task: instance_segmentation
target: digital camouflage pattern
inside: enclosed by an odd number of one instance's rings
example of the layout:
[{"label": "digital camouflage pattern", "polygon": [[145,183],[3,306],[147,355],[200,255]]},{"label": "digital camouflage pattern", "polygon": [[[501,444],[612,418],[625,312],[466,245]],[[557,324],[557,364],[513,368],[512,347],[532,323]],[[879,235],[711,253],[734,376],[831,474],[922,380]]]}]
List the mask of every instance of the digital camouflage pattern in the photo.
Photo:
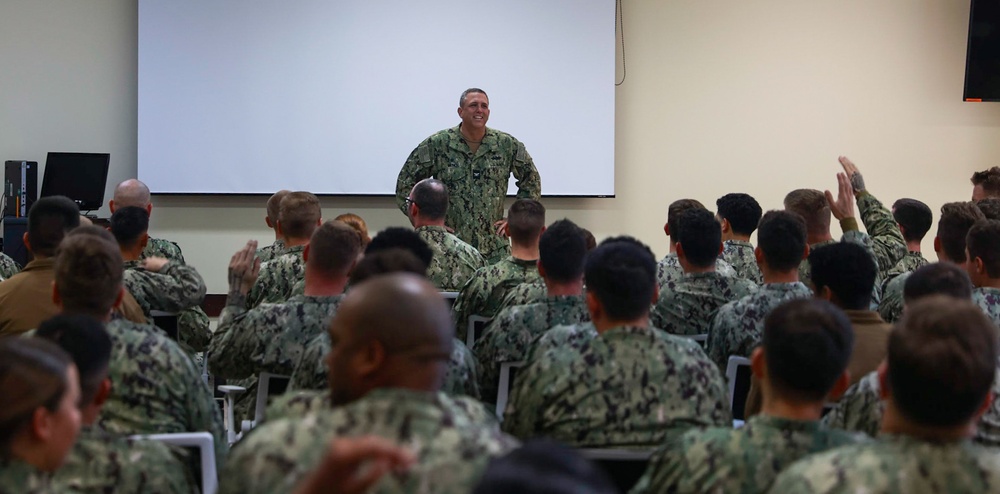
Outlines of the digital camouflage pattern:
[{"label": "digital camouflage pattern", "polygon": [[473,247],[447,231],[445,228],[436,226],[423,226],[415,229],[416,233],[425,241],[433,252],[433,256],[427,271],[427,278],[434,286],[443,291],[459,291],[476,271],[486,265],[482,255]]},{"label": "digital camouflage pattern", "polygon": [[904,285],[911,272],[906,272],[897,275],[887,282],[878,306],[878,311],[883,320],[890,323],[897,321],[902,317],[904,306]]},{"label": "digital camouflage pattern", "polygon": [[247,308],[251,309],[263,303],[281,303],[291,297],[293,288],[296,284],[304,279],[305,263],[303,257],[305,245],[286,248],[285,253],[270,261],[261,264],[259,275],[247,296]]},{"label": "digital camouflage pattern", "polygon": [[856,201],[861,219],[871,240],[871,246],[879,271],[879,275],[876,284],[881,287],[880,281],[886,278],[888,274],[908,252],[905,241],[891,211],[869,192],[865,190],[856,193]]},{"label": "digital camouflage pattern", "polygon": [[[579,345],[567,345],[532,351],[531,360],[517,374],[504,416],[503,429],[518,438],[544,436],[575,447],[620,448],[653,448],[693,427],[730,425],[731,421],[726,388],[721,373],[706,357],[700,346],[691,340],[670,335],[657,329],[625,326],[611,329],[595,337],[579,341]],[[558,326],[548,333],[563,331]]]},{"label": "digital camouflage pattern", "polygon": [[934,493],[965,494],[996,492],[1000,487],[1000,455],[966,441],[943,443],[929,442],[910,437],[888,435],[875,442],[842,447],[798,461],[778,476],[771,491],[777,493],[805,493],[929,494]]},{"label": "digital camouflage pattern", "polygon": [[479,386],[484,399],[491,402],[497,396],[500,366],[503,362],[513,362],[525,360],[532,341],[551,328],[560,325],[569,325],[590,321],[590,315],[583,296],[555,296],[546,298],[543,302],[504,308],[485,328],[480,338],[476,341],[474,351],[479,364],[480,376]]},{"label": "digital camouflage pattern", "polygon": [[236,446],[220,477],[220,494],[242,494],[292,492],[298,483],[319,464],[328,449],[331,438],[367,435],[379,436],[410,449],[416,457],[416,463],[405,474],[384,476],[369,492],[466,494],[472,490],[490,459],[501,456],[517,446],[517,441],[497,431],[494,427],[484,426],[462,413],[452,398],[442,393],[429,393],[398,389],[376,389],[360,399],[334,409],[311,414],[302,419],[276,420],[256,429]]},{"label": "digital camouflage pattern", "polygon": [[176,261],[182,264],[186,263],[179,245],[168,240],[149,237],[147,244],[140,256],[141,260],[151,257],[158,257],[165,258],[172,261]]},{"label": "digital camouflage pattern", "polygon": [[923,257],[921,252],[917,251],[908,251],[905,256],[896,263],[888,272],[885,277],[884,285],[900,274],[912,272],[921,267],[928,264],[928,260]]},{"label": "digital camouflage pattern", "polygon": [[50,474],[41,471],[29,464],[18,460],[12,460],[6,462],[0,461],[0,494],[67,494],[76,492],[66,487],[54,484]]},{"label": "digital camouflage pattern", "polygon": [[980,307],[983,312],[993,321],[994,325],[1000,327],[1000,288],[986,287],[978,287],[973,289],[972,298],[973,302]]},{"label": "digital camouflage pattern", "polygon": [[659,297],[650,314],[650,319],[653,326],[675,335],[696,335],[709,333],[712,321],[719,308],[729,302],[740,299],[757,291],[757,285],[744,278],[723,276],[715,272],[687,273],[679,279],[669,281],[660,290]]},{"label": "digital camouflage pattern", "polygon": [[83,493],[99,494],[112,492],[162,494],[185,494],[198,492],[200,485],[187,471],[185,466],[165,443],[149,440],[133,440],[126,437],[110,434],[95,426],[89,427],[84,426],[81,431],[63,466],[56,472],[53,481]]},{"label": "digital camouflage pattern", "polygon": [[220,315],[217,329],[209,349],[209,369],[213,375],[227,379],[241,379],[240,386],[247,388],[247,392],[237,396],[235,413],[240,417],[249,418],[256,399],[258,377],[261,371],[279,375],[291,375],[296,365],[302,360],[308,345],[318,336],[325,333],[343,296],[313,296],[297,295],[282,304],[264,303],[250,310],[229,302]]},{"label": "digital camouflage pattern", "polygon": [[812,290],[800,281],[791,283],[769,283],[762,285],[758,291],[739,300],[728,303],[720,308],[712,322],[707,343],[707,353],[711,360],[724,372],[730,355],[749,357],[753,349],[761,340],[765,318],[773,309],[784,302],[796,299],[811,298],[813,294]]},{"label": "digital camouflage pattern", "polygon": [[[671,281],[675,281],[683,277],[684,273],[676,253],[670,253],[658,262],[657,269],[657,284],[661,289]],[[717,259],[715,265],[715,269],[717,273],[723,276],[733,277],[737,276],[736,270],[729,263],[722,259]]]},{"label": "digital camouflage pattern", "polygon": [[749,494],[763,494],[782,470],[805,456],[865,440],[865,436],[825,428],[817,421],[805,421],[758,415],[749,419],[743,427],[734,430],[730,427],[688,431],[676,440],[668,443],[654,453],[643,476],[632,490],[632,494],[669,492],[693,494],[711,492]]},{"label": "digital camouflage pattern", "polygon": [[285,253],[284,242],[280,239],[276,239],[272,244],[258,248],[255,254],[256,258],[260,259],[261,263],[267,262],[284,254]]},{"label": "digital camouflage pattern", "polygon": [[0,252],[0,276],[3,280],[7,279],[21,271],[22,267],[19,264],[6,254]]},{"label": "digital camouflage pattern", "polygon": [[418,145],[407,159],[397,178],[396,195],[398,208],[407,215],[405,201],[415,184],[424,179],[433,177],[443,182],[449,191],[449,205],[445,223],[452,228],[457,236],[481,252],[487,262],[497,262],[509,254],[509,246],[504,238],[496,234],[493,224],[504,218],[504,203],[510,175],[514,175],[518,189],[517,198],[540,199],[541,179],[524,145],[509,134],[488,127],[477,152],[473,154],[457,126],[434,133]]},{"label": "digital camouflage pattern", "polygon": [[534,283],[542,281],[537,269],[537,260],[523,260],[510,256],[502,261],[479,269],[460,291],[453,306],[453,314],[456,325],[456,338],[466,342],[467,323],[469,316],[476,315],[492,318],[496,314],[508,292],[523,283]]},{"label": "digital camouflage pattern", "polygon": [[547,296],[547,289],[543,280],[539,279],[538,281],[530,283],[522,283],[509,290],[501,303],[497,313],[507,308],[520,305],[525,305],[543,302]]},{"label": "digital camouflage pattern", "polygon": [[171,260],[158,272],[149,271],[142,267],[143,260],[125,261],[124,267],[123,282],[127,290],[140,306],[147,321],[152,322],[151,310],[178,313],[178,341],[191,353],[204,350],[213,336],[208,324],[207,314],[203,320],[198,316],[204,314],[199,305],[205,297],[206,286],[202,277],[193,267]]},{"label": "digital camouflage pattern", "polygon": [[201,379],[200,371],[179,346],[154,326],[137,324],[126,320],[117,319],[107,323],[106,328],[112,341],[112,353],[107,376],[113,384],[111,393],[97,422],[103,429],[115,434],[144,434],[206,431],[214,435],[217,464],[221,464],[228,448],[219,409],[215,403],[211,392]]},{"label": "digital camouflage pattern", "polygon": [[754,246],[747,241],[737,240],[728,240],[723,242],[723,247],[722,258],[734,268],[737,277],[748,280],[758,285],[763,284],[763,277],[756,260]]}]

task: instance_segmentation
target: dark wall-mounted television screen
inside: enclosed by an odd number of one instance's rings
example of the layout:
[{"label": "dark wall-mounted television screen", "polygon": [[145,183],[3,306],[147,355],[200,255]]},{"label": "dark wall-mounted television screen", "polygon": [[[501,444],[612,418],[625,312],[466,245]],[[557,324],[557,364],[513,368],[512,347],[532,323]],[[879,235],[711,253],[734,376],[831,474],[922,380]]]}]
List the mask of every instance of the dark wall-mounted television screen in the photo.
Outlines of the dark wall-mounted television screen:
[{"label": "dark wall-mounted television screen", "polygon": [[82,211],[91,211],[99,209],[103,203],[110,158],[110,153],[80,153],[50,152],[47,157],[41,190],[40,197],[59,195],[65,196],[77,203]]},{"label": "dark wall-mounted television screen", "polygon": [[964,98],[967,101],[1000,101],[1000,3],[996,0],[972,0],[969,30]]}]

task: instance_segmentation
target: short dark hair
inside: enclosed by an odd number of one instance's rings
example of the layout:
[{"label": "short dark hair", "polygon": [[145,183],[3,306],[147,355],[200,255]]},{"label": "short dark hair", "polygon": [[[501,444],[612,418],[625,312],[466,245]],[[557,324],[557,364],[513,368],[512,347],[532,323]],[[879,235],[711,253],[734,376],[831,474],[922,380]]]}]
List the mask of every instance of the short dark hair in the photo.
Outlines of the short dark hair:
[{"label": "short dark hair", "polygon": [[582,227],[580,227],[584,237],[586,245],[586,248],[588,252],[594,249],[597,245],[596,238],[590,230]]},{"label": "short dark hair", "polygon": [[367,254],[360,260],[350,275],[350,285],[355,286],[366,280],[379,275],[397,272],[408,272],[422,276],[426,276],[427,265],[409,250],[404,248],[390,248]]},{"label": "short dark hair", "polygon": [[983,403],[993,384],[996,372],[998,355],[996,327],[977,305],[970,301],[941,296],[924,297],[908,307],[900,321],[890,333],[887,352],[888,373],[887,378],[889,391],[900,413],[909,419],[923,425],[948,427],[961,425],[970,420]]},{"label": "short dark hair", "polygon": [[80,225],[80,211],[76,203],[64,196],[49,196],[37,199],[28,212],[28,236],[31,251],[36,254],[51,257],[67,232]]},{"label": "short dark hair", "polygon": [[944,204],[941,208],[941,212],[938,225],[937,236],[940,240],[941,247],[950,260],[957,263],[964,263],[966,259],[966,239],[968,232],[977,221],[985,219],[983,213],[971,202],[953,202]]},{"label": "short dark hair", "polygon": [[980,220],[974,224],[967,235],[966,243],[970,262],[977,258],[982,259],[988,278],[1000,278],[1000,221],[992,220]]},{"label": "short dark hair", "polygon": [[110,230],[118,244],[124,247],[131,247],[136,245],[142,234],[148,232],[149,220],[149,214],[145,209],[133,206],[118,208],[112,215],[110,219]]},{"label": "short dark hair", "polygon": [[389,227],[378,233],[372,240],[365,249],[365,256],[384,250],[394,248],[401,248],[409,251],[423,263],[425,267],[429,266],[433,257],[433,251],[423,239],[417,233],[410,229],[401,227]]},{"label": "short dark hair", "polygon": [[798,299],[783,303],[770,312],[765,319],[762,342],[768,370],[768,380],[777,392],[810,401],[822,401],[847,367],[853,349],[854,333],[849,319],[839,308],[822,299],[812,298],[808,299]]},{"label": "short dark hair", "polygon": [[987,219],[996,220],[1000,220],[1000,198],[993,197],[989,197],[980,200],[975,203],[976,205]]},{"label": "short dark hair", "polygon": [[270,196],[266,204],[267,217],[272,221],[272,225],[276,225],[279,219],[280,209],[280,202],[291,191],[282,189]]},{"label": "short dark hair", "polygon": [[547,277],[558,283],[564,283],[577,280],[582,276],[587,252],[584,236],[582,230],[570,220],[564,219],[555,222],[546,229],[541,236],[539,242],[540,262],[543,267]]},{"label": "short dark hair", "polygon": [[740,235],[750,235],[756,230],[762,215],[762,209],[758,202],[749,194],[741,193],[729,193],[716,200],[717,211],[718,215],[729,222],[733,231]]},{"label": "short dark hair", "polygon": [[676,236],[677,223],[681,215],[690,210],[695,209],[706,209],[702,203],[694,199],[681,199],[673,202],[668,206],[667,227],[671,236]]},{"label": "short dark hair", "polygon": [[811,278],[817,292],[827,286],[845,310],[866,310],[869,306],[878,270],[875,260],[861,245],[850,242],[838,242],[814,249],[808,257],[811,273]]},{"label": "short dark hair", "polygon": [[585,280],[588,292],[594,293],[610,317],[617,320],[628,320],[637,318],[649,312],[656,286],[656,276],[657,268],[654,255],[647,246],[632,237],[620,236],[610,238],[604,241],[594,250],[588,254],[585,265]]},{"label": "short dark hair", "polygon": [[91,316],[59,314],[43,322],[35,332],[35,336],[52,341],[69,354],[78,369],[81,391],[81,404],[86,405],[92,402],[102,382],[107,376],[112,348],[112,341],[103,324]]},{"label": "short dark hair", "polygon": [[807,232],[814,234],[829,233],[831,221],[831,210],[824,193],[814,189],[796,189],[786,195],[783,202],[785,210],[799,214],[805,221]]},{"label": "short dark hair", "polygon": [[908,275],[904,283],[903,290],[904,303],[910,304],[921,298],[933,295],[945,295],[961,299],[969,300],[972,296],[972,284],[968,273],[956,264],[944,261],[925,265],[918,268]]},{"label": "short dark hair", "polygon": [[1000,167],[995,166],[986,170],[975,172],[970,179],[972,184],[982,186],[984,193],[989,196],[994,197],[1000,197]]},{"label": "short dark hair", "polygon": [[721,244],[721,226],[710,211],[700,208],[693,208],[680,215],[677,222],[677,231],[673,239],[680,243],[687,261],[696,267],[703,268],[714,265],[719,255]]},{"label": "short dark hair", "polygon": [[758,246],[762,251],[765,259],[770,267],[778,271],[785,272],[798,268],[802,260],[807,244],[806,234],[806,223],[800,215],[789,211],[773,210],[764,214],[759,224],[757,236],[758,240]]},{"label": "short dark hair", "polygon": [[909,198],[901,198],[894,203],[892,207],[892,213],[896,222],[905,229],[902,233],[906,242],[918,241],[922,240],[931,227],[933,219],[933,215],[931,209],[924,203],[918,200]]},{"label": "short dark hair", "polygon": [[609,494],[619,492],[604,471],[572,449],[551,440],[540,439],[527,442],[519,448],[490,462],[472,494],[503,494],[513,492],[521,494]]},{"label": "short dark hair", "polygon": [[488,94],[483,90],[479,88],[473,87],[467,89],[461,93],[460,97],[459,106],[464,107],[467,95],[471,93],[478,93],[482,94],[487,97],[487,101],[489,98]]},{"label": "short dark hair", "polygon": [[322,216],[321,207],[318,197],[309,192],[301,191],[287,193],[281,200],[279,208],[279,218],[282,234],[287,237],[297,239],[305,239],[310,238]]},{"label": "short dark hair", "polygon": [[519,244],[531,244],[537,239],[545,225],[545,207],[538,201],[531,199],[518,199],[511,206],[508,213],[508,231],[513,241]]},{"label": "short dark hair", "polygon": [[335,220],[331,220],[324,223],[314,231],[309,244],[310,255],[307,263],[315,267],[321,272],[331,275],[347,275],[350,268],[356,261],[362,250],[362,242],[361,237],[357,230],[343,222]]},{"label": "short dark hair", "polygon": [[431,178],[422,180],[415,185],[412,191],[412,202],[418,206],[421,216],[434,220],[445,218],[449,205],[449,193],[445,184],[439,180]]},{"label": "short dark hair", "polygon": [[59,292],[63,307],[65,313],[83,314],[99,318],[105,317],[110,311],[123,287],[123,260],[119,249],[110,233],[96,226],[84,226],[76,229],[64,239],[57,250],[54,269],[55,284]]}]

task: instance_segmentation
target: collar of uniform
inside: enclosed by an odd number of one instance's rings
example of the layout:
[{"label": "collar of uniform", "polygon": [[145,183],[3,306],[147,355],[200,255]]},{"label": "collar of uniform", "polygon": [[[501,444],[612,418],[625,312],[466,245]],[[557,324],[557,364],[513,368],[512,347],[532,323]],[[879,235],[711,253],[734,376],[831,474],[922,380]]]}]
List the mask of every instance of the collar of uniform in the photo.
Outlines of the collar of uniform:
[{"label": "collar of uniform", "polygon": [[765,291],[781,292],[802,291],[812,293],[810,288],[800,281],[795,282],[773,283],[766,283],[762,285],[758,293]]},{"label": "collar of uniform", "polygon": [[659,262],[661,264],[678,264],[678,259],[677,255],[674,251],[673,253],[669,253],[662,258]]},{"label": "collar of uniform", "polygon": [[[464,137],[460,131],[460,124],[448,130],[450,131],[449,147],[462,151],[471,151]],[[483,138],[480,142],[480,151],[484,147],[491,146],[493,141],[495,140],[495,132],[491,128],[487,127]]]},{"label": "collar of uniform", "polygon": [[[40,487],[50,485],[51,474],[42,471],[31,464],[15,459],[5,462],[0,462],[0,477],[7,486],[20,486],[26,490],[31,487]],[[37,492],[47,492],[44,489]]]},{"label": "collar of uniform", "polygon": [[645,327],[637,326],[616,326],[602,333],[600,336],[606,340],[611,339],[617,339],[628,338],[634,335],[652,336],[655,330],[650,326]]},{"label": "collar of uniform", "polygon": [[336,295],[330,295],[318,296],[301,294],[295,295],[286,300],[285,305],[296,303],[303,304],[316,304],[339,303],[343,296],[343,293]]},{"label": "collar of uniform", "polygon": [[922,252],[918,251],[908,251],[907,254],[908,257],[916,257],[914,258],[924,259],[923,255],[922,257]]},{"label": "collar of uniform", "polygon": [[782,431],[795,432],[813,432],[818,430],[822,427],[819,420],[799,420],[767,415],[760,413],[747,420],[745,427],[758,428],[768,428]]},{"label": "collar of uniform", "polygon": [[303,245],[299,245],[291,247],[287,247],[283,253],[283,255],[291,254],[295,254],[296,253],[300,254],[304,251],[306,244],[301,244]]},{"label": "collar of uniform", "polygon": [[584,294],[579,295],[568,295],[546,296],[545,303],[550,306],[570,306],[584,303]]},{"label": "collar of uniform", "polygon": [[22,270],[22,272],[38,270],[38,271],[47,270],[53,270],[54,268],[55,257],[46,257],[48,258],[37,259],[30,261]]},{"label": "collar of uniform", "polygon": [[133,269],[138,268],[142,266],[143,260],[130,260],[124,262],[124,269]]},{"label": "collar of uniform", "polygon": [[688,273],[684,273],[682,279],[689,280],[711,279],[723,277],[718,272],[714,271],[708,271],[706,272]]},{"label": "collar of uniform", "polygon": [[810,251],[814,250],[821,247],[834,244],[838,242],[837,240],[833,239],[828,239],[830,240],[826,240],[809,245]]},{"label": "collar of uniform", "polygon": [[418,233],[424,231],[429,231],[427,232],[433,231],[445,233],[449,233],[446,227],[440,226],[429,225],[425,225],[420,227],[416,227],[414,231]]},{"label": "collar of uniform", "polygon": [[726,240],[724,243],[725,245],[730,246],[742,248],[748,248],[752,250],[755,248],[750,242],[741,240],[737,240],[733,239],[734,240]]},{"label": "collar of uniform", "polygon": [[946,448],[963,448],[973,447],[971,439],[966,438],[953,441],[932,441],[902,434],[880,433],[875,444],[892,444],[907,451],[914,451],[918,448],[945,449]]},{"label": "collar of uniform", "polygon": [[537,259],[532,260],[528,260],[516,258],[512,256],[508,256],[506,261],[516,266],[524,268],[537,267]]},{"label": "collar of uniform", "polygon": [[844,310],[843,312],[848,316],[852,324],[882,324],[886,322],[880,317],[878,312],[869,310]]}]

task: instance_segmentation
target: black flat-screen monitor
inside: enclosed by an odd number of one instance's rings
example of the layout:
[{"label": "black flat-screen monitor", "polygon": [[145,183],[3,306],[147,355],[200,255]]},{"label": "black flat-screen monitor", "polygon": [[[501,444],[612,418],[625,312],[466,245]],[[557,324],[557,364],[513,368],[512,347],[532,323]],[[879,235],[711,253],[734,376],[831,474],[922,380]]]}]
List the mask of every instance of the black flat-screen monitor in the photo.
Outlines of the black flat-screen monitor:
[{"label": "black flat-screen monitor", "polygon": [[50,152],[47,157],[41,190],[40,197],[59,195],[65,196],[76,202],[82,211],[91,211],[99,209],[103,203],[110,158],[110,153],[80,153]]},{"label": "black flat-screen monitor", "polygon": [[964,96],[965,101],[1000,101],[1000,2],[993,0],[973,0],[971,7]]}]

